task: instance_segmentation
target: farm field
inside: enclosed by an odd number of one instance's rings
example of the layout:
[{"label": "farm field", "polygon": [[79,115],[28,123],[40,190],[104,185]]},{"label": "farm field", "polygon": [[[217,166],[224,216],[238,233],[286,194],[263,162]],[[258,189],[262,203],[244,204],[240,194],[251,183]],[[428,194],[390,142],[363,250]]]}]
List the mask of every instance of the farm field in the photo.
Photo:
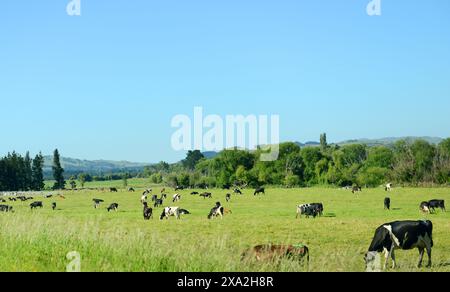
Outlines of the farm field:
[{"label": "farm field", "polygon": [[[164,206],[178,206],[191,212],[178,221],[173,218],[163,221],[158,220],[163,208],[154,209],[154,220],[144,221],[140,200],[142,188],[133,193],[121,190],[117,193],[94,191],[60,191],[66,198],[34,198],[44,202],[44,208],[31,211],[28,205],[33,201],[5,203],[14,207],[15,213],[0,213],[0,271],[65,271],[68,263],[66,256],[67,252],[76,251],[81,255],[81,271],[133,271],[208,272],[212,271],[239,272],[281,271],[286,272],[309,271],[365,271],[363,258],[378,226],[391,221],[429,219],[434,225],[433,269],[417,269],[418,251],[396,251],[398,271],[450,271],[450,213],[421,214],[418,207],[420,202],[433,199],[443,199],[450,202],[450,188],[397,188],[388,194],[382,189],[365,189],[357,196],[350,191],[334,188],[281,189],[268,187],[265,196],[253,197],[253,190],[244,190],[244,196],[233,196],[230,203],[225,202],[226,190],[210,190],[213,194],[213,200],[189,195],[192,190],[179,191],[183,200],[172,205],[171,198],[175,191],[167,189],[168,198]],[[306,244],[310,249],[311,260],[309,265],[286,260],[278,264],[250,262],[241,262],[241,253],[251,246],[268,243],[281,244]],[[323,202],[325,209],[324,217],[315,219],[296,219],[296,205],[314,202]],[[222,219],[207,220],[208,213],[217,201],[234,212]],[[383,210],[383,200],[387,195],[392,199],[391,211]],[[113,201],[119,204],[118,212],[107,213],[106,208]],[[95,210],[92,201],[93,197],[105,200],[99,209]],[[57,209],[52,211],[51,202],[57,202]],[[159,195],[161,187],[157,187],[152,190]],[[134,186],[130,179],[129,186]]]}]

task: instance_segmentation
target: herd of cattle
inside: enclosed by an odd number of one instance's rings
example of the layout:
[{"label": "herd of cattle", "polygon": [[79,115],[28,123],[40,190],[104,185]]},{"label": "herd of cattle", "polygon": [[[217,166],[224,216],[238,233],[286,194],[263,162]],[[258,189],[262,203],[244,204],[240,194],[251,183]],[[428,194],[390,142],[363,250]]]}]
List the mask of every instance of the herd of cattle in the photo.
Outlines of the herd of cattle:
[{"label": "herd of cattle", "polygon": [[[424,255],[426,250],[428,257],[428,267],[432,266],[431,255],[433,244],[433,222],[428,221],[399,221],[383,224],[376,231],[373,239],[365,258],[367,267],[373,267],[376,262],[379,253],[385,252],[385,263],[384,268],[386,268],[390,257],[393,263],[393,268],[396,268],[395,253],[396,249],[408,250],[416,248],[420,251],[419,267],[421,267]],[[304,259],[309,260],[309,248],[303,244],[297,245],[270,245],[258,245],[242,253],[242,259],[251,257],[259,261],[287,258]],[[152,195],[152,189],[146,189],[142,194],[140,201],[143,207],[143,220],[149,220],[153,218],[154,209],[162,207],[162,212],[158,219],[162,220],[172,218],[181,219],[181,215],[187,215],[191,214],[188,210],[177,207],[164,207],[164,201],[168,198],[165,187],[158,195]],[[296,218],[321,217],[324,213],[324,207],[323,202],[297,205]],[[420,211],[429,214],[436,213],[436,208],[446,212],[445,200],[432,200],[422,202],[419,207]],[[228,214],[232,214],[231,210],[224,207],[220,202],[216,202],[214,206],[207,215],[207,219],[222,218]],[[34,198],[15,194],[0,195],[0,203],[7,203],[6,198],[11,202],[35,200]],[[193,196],[198,196],[204,199],[212,199],[214,195],[210,192],[199,193],[194,191],[189,194]],[[43,201],[34,201],[29,205],[31,210],[44,207]],[[0,204],[0,212],[14,212],[13,206]],[[112,203],[106,208],[107,212],[118,211],[119,203]],[[391,198],[385,197],[384,204],[385,210],[391,210]],[[171,199],[172,203],[180,202],[183,196],[177,192]],[[105,200],[93,198],[94,208],[98,209]],[[256,189],[252,195],[256,196],[265,193],[265,188],[261,187]],[[53,197],[65,199],[63,195],[47,194],[42,197],[49,199]],[[363,191],[361,187],[345,187],[355,193]],[[243,191],[237,188],[233,190],[233,195],[243,195]],[[226,193],[225,200],[229,203],[232,198],[232,193]],[[386,191],[392,191],[392,183],[385,186]],[[56,210],[57,202],[51,202],[52,209]],[[118,192],[118,188],[110,188],[109,192]],[[175,191],[183,190],[183,187],[176,187]],[[128,192],[135,192],[135,188],[129,188]],[[149,204],[148,200],[150,196],[153,208]]]}]

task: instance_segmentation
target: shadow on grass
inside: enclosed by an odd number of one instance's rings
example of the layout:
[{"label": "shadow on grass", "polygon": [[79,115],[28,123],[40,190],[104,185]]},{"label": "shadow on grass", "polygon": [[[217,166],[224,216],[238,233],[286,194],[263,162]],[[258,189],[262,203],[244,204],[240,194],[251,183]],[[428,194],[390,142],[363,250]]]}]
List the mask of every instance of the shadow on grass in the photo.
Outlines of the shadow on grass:
[{"label": "shadow on grass", "polygon": [[323,216],[325,218],[333,218],[337,217],[336,214],[332,213],[328,213]]}]

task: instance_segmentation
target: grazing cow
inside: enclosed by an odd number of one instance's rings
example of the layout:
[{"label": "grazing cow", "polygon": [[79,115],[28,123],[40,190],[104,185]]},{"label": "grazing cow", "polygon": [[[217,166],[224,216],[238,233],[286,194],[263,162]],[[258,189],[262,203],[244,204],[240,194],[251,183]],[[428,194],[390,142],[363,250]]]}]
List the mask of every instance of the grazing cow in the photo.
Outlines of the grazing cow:
[{"label": "grazing cow", "polygon": [[442,211],[446,212],[445,203],[445,201],[443,200],[431,200],[427,203],[429,204],[430,211],[434,213],[436,208],[440,208]]},{"label": "grazing cow", "polygon": [[190,214],[187,210],[181,209],[178,207],[165,207],[160,217],[160,220],[167,219],[169,219],[169,217],[174,216],[177,220],[181,219],[181,215],[184,214]]},{"label": "grazing cow", "polygon": [[174,188],[176,193],[176,191],[184,190],[184,187],[182,186],[177,186]]},{"label": "grazing cow", "polygon": [[27,198],[24,196],[20,196],[16,198],[23,202],[27,201]]},{"label": "grazing cow", "polygon": [[56,202],[53,202],[52,205],[52,210],[55,210],[57,206]]},{"label": "grazing cow", "polygon": [[430,209],[431,210],[428,202],[422,202],[419,207],[420,211],[424,213],[430,213]]},{"label": "grazing cow", "polygon": [[162,206],[163,204],[163,199],[156,199],[154,204],[154,208],[157,208]]},{"label": "grazing cow", "polygon": [[40,202],[34,202],[30,204],[30,208],[32,209],[39,208],[37,207],[43,208],[43,203],[39,201]]},{"label": "grazing cow", "polygon": [[392,183],[388,183],[387,185],[386,183],[385,190],[386,191],[391,191],[393,187],[393,184]]},{"label": "grazing cow", "polygon": [[110,192],[118,192],[118,189],[114,187],[111,187],[110,190]]},{"label": "grazing cow", "polygon": [[135,189],[131,187],[127,190],[130,192],[135,192]]},{"label": "grazing cow", "polygon": [[0,202],[5,203],[7,201],[4,199],[0,199]]},{"label": "grazing cow", "polygon": [[208,198],[212,199],[212,193],[206,192],[201,194],[200,193],[200,197],[203,197],[204,199]]},{"label": "grazing cow", "polygon": [[224,215],[224,210],[225,212],[223,205],[222,207],[220,202],[217,202],[215,207],[211,209],[211,210],[207,218],[210,219],[212,219],[220,216],[221,218],[222,220]]},{"label": "grazing cow", "polygon": [[148,207],[147,201],[143,203],[144,207],[143,212],[144,220],[150,220],[153,216],[153,209]]},{"label": "grazing cow", "polygon": [[199,195],[199,193],[194,191],[195,192],[191,192],[191,195]]},{"label": "grazing cow", "polygon": [[16,199],[17,198],[9,198],[9,201],[14,201],[15,203]]},{"label": "grazing cow", "polygon": [[153,195],[151,201],[154,202],[158,199],[157,195]]},{"label": "grazing cow", "polygon": [[145,202],[147,202],[147,198],[148,200],[147,195],[142,195],[140,200],[142,204]]},{"label": "grazing cow", "polygon": [[12,206],[4,205],[0,205],[0,212],[13,212],[13,208]]},{"label": "grazing cow", "polygon": [[265,188],[263,187],[259,187],[261,188],[257,188],[254,193],[254,196],[261,194],[264,194],[265,196]]},{"label": "grazing cow", "polygon": [[396,249],[409,250],[417,248],[419,249],[420,255],[418,267],[421,267],[425,250],[427,251],[428,257],[428,263],[427,267],[431,267],[432,263],[431,259],[431,255],[433,244],[432,235],[433,229],[433,225],[431,221],[398,221],[396,222],[388,223],[381,226],[376,230],[374,238],[365,257],[365,261],[368,269],[372,266],[378,254],[384,251],[386,260],[383,268],[386,269],[390,257],[392,258],[393,264],[393,268],[395,268],[396,264],[394,252]]},{"label": "grazing cow", "polygon": [[35,198],[31,197],[28,197],[25,199],[29,200],[33,200]]},{"label": "grazing cow", "polygon": [[234,194],[242,195],[242,191],[236,188],[234,191]]},{"label": "grazing cow", "polygon": [[285,258],[291,260],[296,260],[303,261],[306,257],[306,262],[309,263],[309,248],[305,245],[301,244],[297,245],[274,245],[271,244],[267,245],[259,245],[247,250],[242,254],[241,258],[242,260],[249,259],[255,259],[258,261],[272,261],[270,262],[278,261]]},{"label": "grazing cow", "polygon": [[164,193],[165,193],[166,189],[164,187],[160,192],[161,194]]},{"label": "grazing cow", "polygon": [[384,209],[386,210],[390,210],[391,203],[391,199],[388,197],[387,196],[384,200]]},{"label": "grazing cow", "polygon": [[228,203],[231,199],[231,194],[226,194],[226,200]]},{"label": "grazing cow", "polygon": [[223,185],[222,189],[225,190],[230,190],[231,186],[232,185],[226,184],[224,185]]},{"label": "grazing cow", "polygon": [[319,210],[317,206],[315,205],[309,204],[305,204],[303,205],[299,205],[297,208],[297,213],[296,218],[301,218],[304,214],[308,219],[310,216],[314,216],[312,217],[315,218],[318,216],[319,212]]},{"label": "grazing cow", "polygon": [[173,203],[177,202],[181,200],[181,195],[180,194],[176,194],[174,195],[173,196]]},{"label": "grazing cow", "polygon": [[352,193],[354,194],[360,192],[362,192],[362,188],[358,186],[353,186],[352,189]]},{"label": "grazing cow", "polygon": [[46,195],[45,198],[52,198],[54,196],[50,194],[48,195]]},{"label": "grazing cow", "polygon": [[94,207],[95,209],[99,208],[100,204],[104,202],[104,200],[100,199],[94,199],[92,200],[94,203]]},{"label": "grazing cow", "polygon": [[112,203],[107,209],[108,212],[112,211],[116,211],[117,213],[119,205],[116,203]]}]

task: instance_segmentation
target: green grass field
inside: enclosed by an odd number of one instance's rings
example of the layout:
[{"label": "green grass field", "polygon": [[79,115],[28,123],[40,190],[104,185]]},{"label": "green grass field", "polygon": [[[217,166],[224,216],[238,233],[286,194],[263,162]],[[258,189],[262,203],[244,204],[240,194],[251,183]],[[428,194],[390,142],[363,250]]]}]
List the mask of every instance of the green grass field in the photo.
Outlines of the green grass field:
[{"label": "green grass field", "polygon": [[[140,199],[141,191],[133,193],[123,191],[113,194],[108,192],[64,191],[66,198],[34,199],[44,201],[44,209],[31,211],[28,206],[31,202],[7,202],[15,208],[15,213],[0,213],[0,271],[65,271],[67,263],[66,254],[74,250],[81,254],[81,271],[180,271],[184,272],[211,271],[365,271],[363,256],[370,244],[376,228],[387,221],[429,219],[434,223],[433,271],[450,271],[450,213],[439,212],[434,215],[420,214],[418,208],[420,201],[435,199],[450,201],[450,189],[440,188],[433,189],[397,188],[389,194],[392,200],[392,211],[383,211],[383,200],[387,193],[381,189],[366,189],[357,197],[349,191],[330,188],[312,188],[307,189],[268,189],[265,196],[253,197],[251,190],[245,190],[243,196],[234,196],[230,203],[225,202],[225,190],[212,190],[213,199],[205,199],[189,195],[190,191],[182,191],[182,201],[174,204],[192,212],[178,221],[173,218],[167,221],[159,221],[161,208],[156,210],[155,218],[150,221],[143,221]],[[255,245],[268,243],[285,244],[303,243],[309,246],[312,260],[308,266],[287,260],[275,265],[270,263],[242,262],[240,256],[245,249]],[[297,204],[323,202],[325,207],[325,217],[313,219],[295,219]],[[418,250],[408,251],[397,251],[398,271],[417,271]],[[224,218],[210,221],[206,217],[216,201],[221,201],[224,206],[232,210],[233,214]],[[114,202],[119,203],[120,207],[117,213],[107,213],[106,206]],[[92,198],[103,198],[106,202],[96,211],[92,204]],[[58,207],[56,211],[51,210],[51,202],[57,202]],[[168,199],[166,206],[174,206]],[[169,190],[169,198],[175,192]],[[155,193],[161,188],[154,188]],[[419,271],[430,271],[424,268]]]}]

